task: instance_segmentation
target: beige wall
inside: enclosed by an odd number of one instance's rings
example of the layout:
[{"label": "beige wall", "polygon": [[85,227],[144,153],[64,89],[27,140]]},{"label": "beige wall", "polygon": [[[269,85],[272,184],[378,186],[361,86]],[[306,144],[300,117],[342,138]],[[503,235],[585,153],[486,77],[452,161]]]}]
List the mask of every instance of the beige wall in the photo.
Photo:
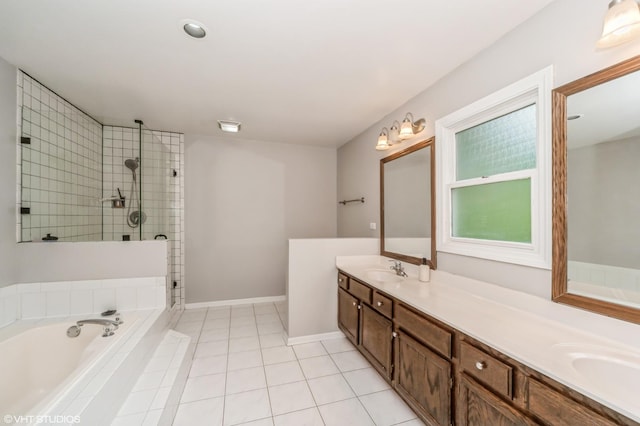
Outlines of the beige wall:
[{"label": "beige wall", "polygon": [[230,138],[187,135],[185,139],[185,184],[186,302],[191,303],[284,295],[287,265],[287,240],[292,238],[336,237],[336,149],[291,145],[258,141],[234,140]]},{"label": "beige wall", "polygon": [[[601,52],[595,51],[595,44],[600,34],[603,18],[607,8],[607,1],[558,0],[475,57],[399,108],[392,111],[380,121],[340,148],[338,152],[338,197],[365,196],[368,202],[359,209],[338,209],[338,232],[340,237],[355,237],[376,236],[377,232],[368,230],[368,222],[379,221],[378,160],[394,151],[378,152],[374,148],[380,128],[391,125],[393,120],[401,120],[409,110],[416,118],[425,117],[428,124],[424,132],[409,143],[402,144],[397,150],[434,135],[434,121],[537,71],[551,64],[555,66],[555,87],[640,53],[640,41]],[[550,271],[446,254],[438,253],[438,269],[514,288],[544,297],[550,298],[551,280]],[[394,90],[392,84],[387,90]]]},{"label": "beige wall", "polygon": [[17,72],[16,68],[0,58],[0,196],[0,287],[14,284],[17,278],[16,257],[16,149],[16,95]]}]

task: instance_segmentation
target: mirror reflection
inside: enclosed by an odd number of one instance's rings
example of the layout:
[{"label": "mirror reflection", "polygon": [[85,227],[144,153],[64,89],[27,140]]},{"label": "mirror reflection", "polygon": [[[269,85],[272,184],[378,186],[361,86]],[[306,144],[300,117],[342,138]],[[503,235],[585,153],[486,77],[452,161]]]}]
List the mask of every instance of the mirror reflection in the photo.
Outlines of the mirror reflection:
[{"label": "mirror reflection", "polygon": [[640,166],[640,72],[637,71],[571,95],[567,97],[567,262],[568,292],[630,306],[640,307],[640,225]]},{"label": "mirror reflection", "polygon": [[434,231],[434,223],[432,219],[433,205],[433,142],[433,138],[427,141],[421,142],[395,154],[389,156],[381,160],[381,249],[383,255],[416,264],[420,263],[423,258],[427,259],[429,264],[435,268]]}]

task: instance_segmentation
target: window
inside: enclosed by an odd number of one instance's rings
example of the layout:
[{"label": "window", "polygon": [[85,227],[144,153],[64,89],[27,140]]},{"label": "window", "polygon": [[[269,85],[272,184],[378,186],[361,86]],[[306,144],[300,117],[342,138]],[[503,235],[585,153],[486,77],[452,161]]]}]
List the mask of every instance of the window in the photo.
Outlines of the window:
[{"label": "window", "polygon": [[539,72],[441,119],[436,122],[436,142],[438,182],[438,205],[440,210],[437,229],[437,249],[440,251],[550,269],[551,205],[551,161],[550,102],[552,67]]}]

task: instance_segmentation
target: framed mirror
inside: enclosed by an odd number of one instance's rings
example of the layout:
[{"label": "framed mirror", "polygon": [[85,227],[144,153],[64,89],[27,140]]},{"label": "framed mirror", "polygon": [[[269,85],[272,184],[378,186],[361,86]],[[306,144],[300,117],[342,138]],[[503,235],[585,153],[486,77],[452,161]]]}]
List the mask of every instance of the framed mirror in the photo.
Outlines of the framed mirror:
[{"label": "framed mirror", "polygon": [[640,70],[640,55],[560,87],[553,91],[553,189],[554,193],[552,297],[556,301],[632,322],[640,323]]},{"label": "framed mirror", "polygon": [[420,264],[425,257],[431,268],[436,269],[435,232],[435,157],[434,152],[435,138],[430,138],[380,160],[380,191],[381,255],[414,264]]}]

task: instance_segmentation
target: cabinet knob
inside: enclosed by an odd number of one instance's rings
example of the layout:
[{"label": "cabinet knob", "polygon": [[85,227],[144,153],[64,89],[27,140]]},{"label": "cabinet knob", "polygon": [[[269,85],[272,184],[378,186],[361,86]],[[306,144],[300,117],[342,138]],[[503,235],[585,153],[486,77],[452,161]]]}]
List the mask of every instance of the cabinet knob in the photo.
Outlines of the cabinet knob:
[{"label": "cabinet knob", "polygon": [[392,337],[394,338],[398,337],[398,333],[396,332],[392,332]]},{"label": "cabinet knob", "polygon": [[380,307],[384,304],[383,303],[382,301],[378,301],[377,304],[378,307]]},{"label": "cabinet knob", "polygon": [[352,305],[355,306],[358,304],[356,302],[352,302]]},{"label": "cabinet knob", "polygon": [[343,278],[339,278],[338,281],[339,283],[343,282]]},{"label": "cabinet knob", "polygon": [[477,361],[475,364],[476,369],[480,370],[484,370],[487,366],[487,364],[483,361]]},{"label": "cabinet knob", "polygon": [[360,310],[361,309],[361,305],[358,305],[357,308],[358,309]]}]

